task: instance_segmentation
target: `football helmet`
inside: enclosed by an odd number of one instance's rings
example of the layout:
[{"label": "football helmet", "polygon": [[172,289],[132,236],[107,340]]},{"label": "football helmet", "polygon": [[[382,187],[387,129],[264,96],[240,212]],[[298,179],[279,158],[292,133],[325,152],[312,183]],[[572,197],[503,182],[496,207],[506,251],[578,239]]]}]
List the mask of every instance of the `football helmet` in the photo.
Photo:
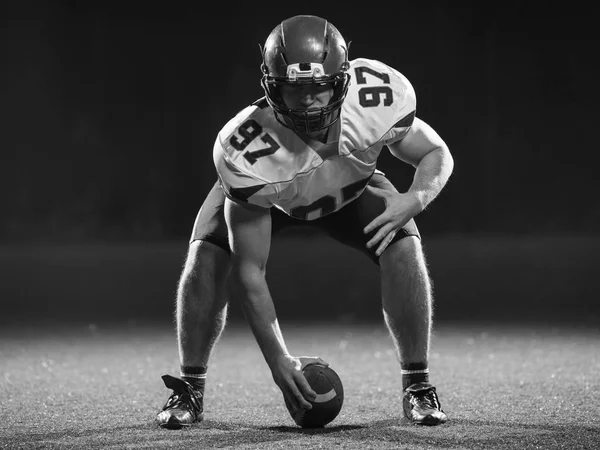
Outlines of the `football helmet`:
[{"label": "football helmet", "polygon": [[[339,111],[347,94],[350,77],[349,73],[348,48],[344,39],[336,27],[323,18],[309,15],[302,15],[288,18],[275,27],[268,37],[262,50],[262,63],[261,68],[263,75],[261,82],[269,104],[273,109],[277,120],[285,126],[297,132],[310,132],[322,130],[329,127],[339,119]],[[333,96],[326,107],[302,109],[294,109],[287,106],[282,98],[281,89],[284,85],[305,85],[307,84],[318,84],[322,87],[329,86],[333,89]]]}]

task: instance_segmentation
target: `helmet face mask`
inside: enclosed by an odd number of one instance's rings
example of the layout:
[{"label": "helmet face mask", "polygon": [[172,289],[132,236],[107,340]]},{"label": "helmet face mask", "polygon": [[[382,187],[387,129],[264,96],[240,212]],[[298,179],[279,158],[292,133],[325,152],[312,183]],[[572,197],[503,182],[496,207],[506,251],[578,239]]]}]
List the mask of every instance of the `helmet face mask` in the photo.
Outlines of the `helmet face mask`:
[{"label": "helmet face mask", "polygon": [[281,80],[269,79],[265,76],[262,81],[265,92],[267,92],[267,100],[275,112],[276,118],[285,126],[295,131],[304,133],[309,132],[319,131],[329,127],[339,119],[339,110],[347,92],[349,75],[347,74],[340,74],[330,79],[318,82],[320,90],[326,87],[332,92],[330,101],[326,106],[311,108],[294,108],[287,105],[283,98],[282,91],[284,86],[297,85],[315,84],[315,81],[300,81],[292,82],[285,80]]},{"label": "helmet face mask", "polygon": [[[315,16],[296,16],[282,22],[270,34],[263,49],[262,84],[269,105],[273,108],[277,120],[285,126],[297,132],[306,133],[318,131],[328,128],[339,119],[339,111],[347,93],[350,76],[346,71],[349,67],[347,46],[339,31],[326,20]],[[332,94],[328,105],[312,108],[294,108],[287,105],[282,96],[282,86],[302,87],[307,85],[314,86],[319,91],[331,89]]]}]

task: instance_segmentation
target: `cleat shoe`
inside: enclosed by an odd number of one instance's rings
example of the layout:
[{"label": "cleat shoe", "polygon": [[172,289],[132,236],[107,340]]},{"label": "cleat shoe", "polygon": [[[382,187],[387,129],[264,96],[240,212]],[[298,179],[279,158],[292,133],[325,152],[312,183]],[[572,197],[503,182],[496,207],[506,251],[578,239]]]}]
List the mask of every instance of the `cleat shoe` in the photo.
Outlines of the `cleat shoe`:
[{"label": "cleat shoe", "polygon": [[173,391],[163,408],[157,415],[156,420],[161,427],[169,429],[178,429],[189,426],[196,422],[203,421],[203,394],[193,388],[191,384],[181,379],[168,375],[163,375],[162,378],[166,387],[173,390]]},{"label": "cleat shoe", "polygon": [[426,425],[436,425],[441,424],[447,421],[447,416],[442,410],[436,392],[436,388],[432,385],[428,383],[417,383],[407,387],[404,391],[403,406],[404,414],[413,424]]}]

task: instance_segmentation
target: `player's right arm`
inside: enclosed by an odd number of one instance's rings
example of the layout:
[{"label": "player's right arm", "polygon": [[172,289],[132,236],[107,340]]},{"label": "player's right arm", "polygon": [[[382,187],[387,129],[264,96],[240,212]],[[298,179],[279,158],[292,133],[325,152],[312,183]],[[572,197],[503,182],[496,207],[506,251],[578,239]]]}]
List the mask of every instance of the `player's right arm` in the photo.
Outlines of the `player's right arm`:
[{"label": "player's right arm", "polygon": [[283,394],[286,405],[293,417],[303,410],[311,409],[311,404],[305,399],[314,399],[317,395],[310,387],[301,371],[302,367],[311,362],[322,361],[316,358],[295,358],[289,354],[280,329],[271,295],[266,280],[266,270],[271,238],[271,218],[269,209],[238,203],[227,198],[225,202],[225,217],[227,222],[231,252],[231,268],[230,279],[234,293],[241,302],[246,318],[276,382]]},{"label": "player's right arm", "polygon": [[274,306],[266,280],[266,267],[270,249],[271,231],[271,218],[269,209],[237,203],[228,198],[225,202],[225,217],[227,222],[231,252],[231,280],[236,294],[242,301],[243,307],[259,345],[268,363],[280,356],[284,356],[289,354],[280,331]]}]

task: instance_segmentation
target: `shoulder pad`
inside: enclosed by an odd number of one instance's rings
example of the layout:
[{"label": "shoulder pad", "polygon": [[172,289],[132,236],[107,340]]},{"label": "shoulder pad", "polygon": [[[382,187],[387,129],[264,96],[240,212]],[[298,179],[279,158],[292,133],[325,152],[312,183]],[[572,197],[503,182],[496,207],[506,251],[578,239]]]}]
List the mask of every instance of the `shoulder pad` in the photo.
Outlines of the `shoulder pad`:
[{"label": "shoulder pad", "polygon": [[[345,124],[358,135],[366,136],[371,144],[390,137],[389,133],[396,128],[400,128],[399,134],[406,132],[412,123],[416,109],[416,95],[413,87],[407,78],[398,71],[380,61],[363,58],[359,58],[351,61],[349,70],[352,77],[347,97],[343,107],[345,118]],[[399,133],[392,132],[395,137]]]}]

